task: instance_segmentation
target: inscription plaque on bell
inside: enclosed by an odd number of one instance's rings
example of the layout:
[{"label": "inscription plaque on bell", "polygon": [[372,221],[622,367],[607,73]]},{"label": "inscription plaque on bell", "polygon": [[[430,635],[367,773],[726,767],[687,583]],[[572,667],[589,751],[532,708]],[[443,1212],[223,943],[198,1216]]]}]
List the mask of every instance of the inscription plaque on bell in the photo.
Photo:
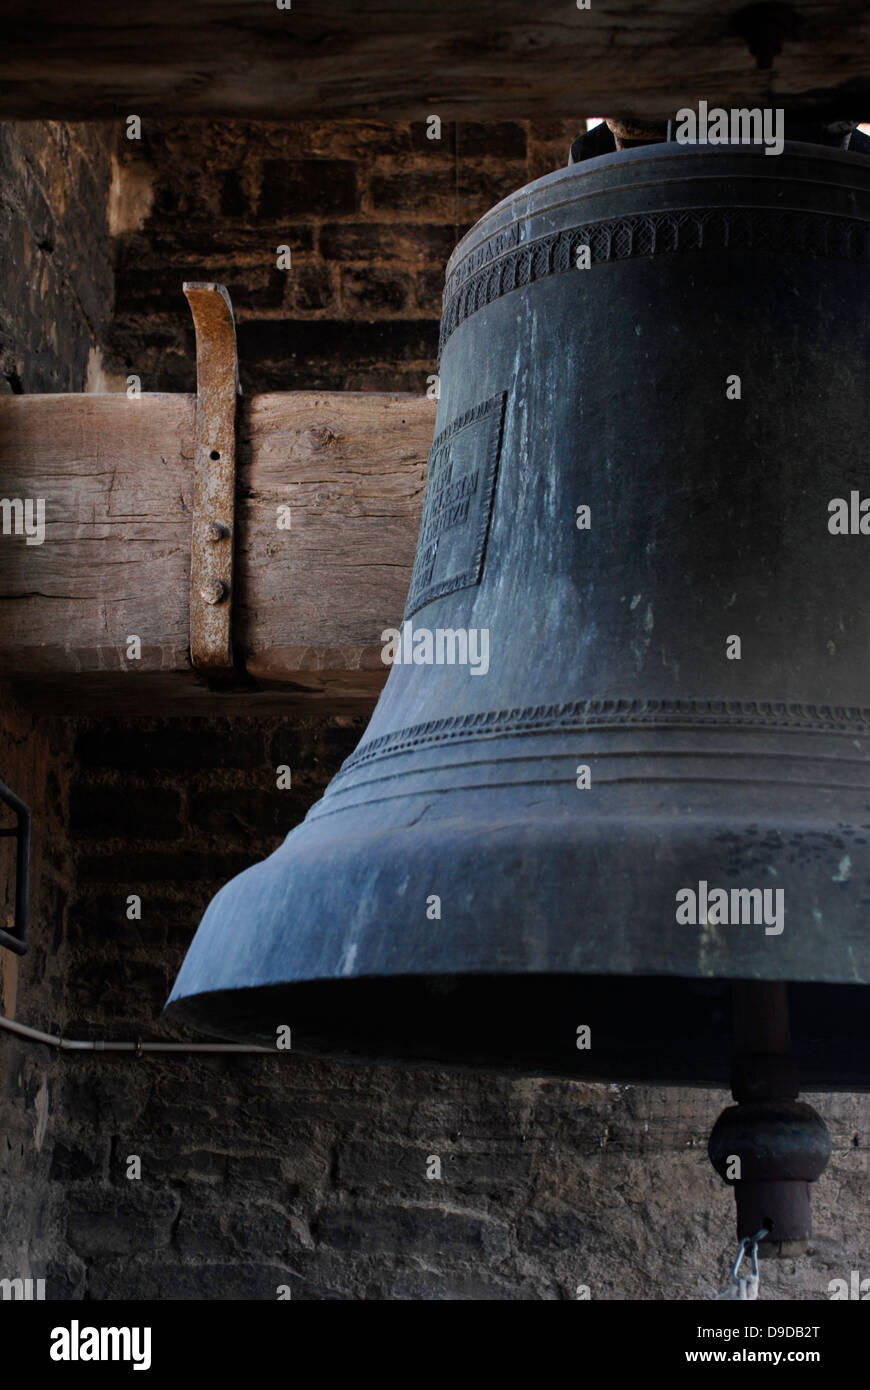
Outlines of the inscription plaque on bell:
[{"label": "inscription plaque on bell", "polygon": [[459,589],[480,584],[492,511],[501,443],[506,393],[500,393],[461,415],[435,437],[429,457],[427,483],[418,549],[404,617],[408,617],[432,600]]}]

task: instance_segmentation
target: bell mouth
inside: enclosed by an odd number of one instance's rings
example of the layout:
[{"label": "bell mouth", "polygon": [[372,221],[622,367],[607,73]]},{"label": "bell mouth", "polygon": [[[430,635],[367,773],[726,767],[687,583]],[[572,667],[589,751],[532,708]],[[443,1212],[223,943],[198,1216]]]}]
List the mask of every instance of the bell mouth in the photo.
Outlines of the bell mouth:
[{"label": "bell mouth", "polygon": [[[633,777],[600,786],[597,816],[569,779],[459,787],[440,784],[435,769],[422,793],[420,768],[399,777],[405,759],[424,760],[419,749],[389,756],[399,767],[379,801],[358,784],[378,763],[352,767],[278,850],[225,885],[206,911],[167,1004],[169,1016],[217,1036],[269,1046],[289,1027],[295,1053],[629,1083],[727,1086],[733,1049],[730,982],[774,979],[790,984],[794,1049],[803,1089],[870,1089],[870,1014],[864,1001],[867,944],[860,893],[870,866],[870,852],[856,831],[848,840],[852,877],[836,882],[847,830],[832,838],[809,789],[786,829],[776,821],[775,786],[756,786],[750,819],[746,785]],[[730,911],[777,894],[770,883],[788,883],[782,922]],[[514,769],[522,750],[511,744],[512,755],[486,762],[490,772]],[[729,904],[728,924],[713,919],[713,892]]]},{"label": "bell mouth", "polygon": [[[167,1007],[168,1016],[216,1036],[274,1047],[278,1028],[291,1028],[293,1053],[347,1062],[373,1061],[629,1084],[728,1086],[734,1045],[730,981],[657,976],[635,979],[627,976],[505,973],[317,980],[259,987],[217,990],[174,998]],[[860,986],[797,982],[789,985],[793,1049],[804,1090],[869,1090],[870,1019]]]}]

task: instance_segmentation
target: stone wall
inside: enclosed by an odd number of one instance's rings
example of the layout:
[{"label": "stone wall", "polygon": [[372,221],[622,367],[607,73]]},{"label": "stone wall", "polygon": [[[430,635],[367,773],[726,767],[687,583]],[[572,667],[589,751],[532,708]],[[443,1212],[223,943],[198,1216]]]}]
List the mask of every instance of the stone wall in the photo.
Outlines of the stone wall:
[{"label": "stone wall", "polygon": [[89,367],[94,371],[112,312],[113,279],[110,259],[107,202],[111,176],[110,155],[116,132],[104,124],[45,122],[14,122],[0,125],[0,393],[84,391]]},{"label": "stone wall", "polygon": [[[35,720],[14,705],[0,686],[0,777],[33,811],[29,949],[23,958],[0,948],[0,1011],[9,1018],[17,1015],[32,1026],[54,1032],[60,1027],[66,1007],[66,965],[67,907],[73,883],[66,819],[69,729],[63,721]],[[64,1244],[59,1238],[55,1212],[61,1197],[51,1179],[65,1068],[56,1051],[0,1033],[0,1278],[46,1278],[51,1288],[63,1293]],[[15,840],[0,838],[0,925],[10,931],[14,916]],[[11,827],[16,821],[6,807],[0,807],[0,824]]]},{"label": "stone wall", "polygon": [[[83,391],[98,362],[100,345],[111,318],[113,285],[107,206],[115,132],[103,124],[0,123],[0,393]],[[16,706],[3,686],[0,670],[0,779],[32,808],[34,818],[30,907],[30,949],[24,958],[0,949],[0,1010],[9,1017],[18,1014],[32,1025],[54,1032],[62,1023],[66,998],[65,959],[67,902],[72,883],[66,816],[71,728],[67,720],[36,720]],[[0,1034],[0,1278],[46,1278],[59,1295],[67,1289],[55,1212],[63,1197],[51,1179],[64,1064],[54,1051]],[[0,925],[11,926],[14,897],[14,840],[0,838]],[[0,807],[2,826],[14,825],[12,814]],[[0,536],[0,544],[21,544],[18,538]]]}]

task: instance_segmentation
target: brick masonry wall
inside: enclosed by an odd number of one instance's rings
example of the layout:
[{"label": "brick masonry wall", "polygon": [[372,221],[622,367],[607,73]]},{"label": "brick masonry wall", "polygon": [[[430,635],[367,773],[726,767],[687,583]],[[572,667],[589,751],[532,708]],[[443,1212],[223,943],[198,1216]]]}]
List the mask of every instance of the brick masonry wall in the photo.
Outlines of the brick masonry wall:
[{"label": "brick masonry wall", "polygon": [[[724,1285],[734,1241],[732,1201],[705,1157],[708,1132],[728,1097],[718,1092],[581,1084],[274,1058],[141,1058],[51,1053],[0,1036],[0,1277],[48,1276],[50,1298],[271,1298],[286,1283],[296,1299],[573,1299],[580,1284],[595,1298],[704,1298]],[[498,196],[564,162],[573,129],[519,123],[442,130],[442,143],[424,143],[423,127],[334,123],[284,128],[234,122],[185,127],[144,123],[143,139],[93,153],[95,203],[53,192],[58,237],[53,251],[91,239],[98,260],[87,273],[107,301],[109,247],[102,230],[106,199],[116,274],[117,314],[100,339],[95,311],[63,318],[49,271],[11,326],[12,389],[83,389],[90,343],[102,347],[89,383],[115,389],[134,371],[145,389],[192,390],[193,338],[179,284],[186,278],[224,279],[237,306],[245,388],[422,389],[434,359],[443,263],[466,226]],[[33,948],[19,968],[17,1013],[26,1022],[82,1037],[182,1036],[160,1021],[160,1010],[201,911],[227,877],[271,850],[318,796],[363,731],[354,720],[33,720],[7,706],[0,716],[1,776],[34,802],[40,860],[35,874]],[[811,1097],[831,1127],[836,1151],[815,1195],[817,1237],[811,1257],[764,1268],[764,1297],[826,1298],[829,1279],[868,1268],[866,1202],[870,1105],[866,1097]],[[48,126],[0,135],[30,149],[34,169],[67,137]],[[26,220],[31,179],[25,161],[0,196]],[[285,240],[293,249],[292,272],[276,273],[273,250]],[[274,785],[279,762],[294,768],[291,792]],[[7,274],[0,316],[22,288]],[[429,1155],[442,1158],[442,1179],[425,1178]],[[129,895],[142,898],[141,921],[126,915]],[[129,1156],[141,1158],[141,1178],[127,1177]],[[8,874],[0,879],[0,912],[9,900]],[[53,323],[61,352],[46,358]]]},{"label": "brick masonry wall", "polygon": [[[576,128],[567,123],[443,124],[440,140],[429,140],[423,118],[419,123],[381,124],[346,121],[276,125],[265,123],[143,123],[141,141],[120,138],[116,256],[117,311],[107,345],[107,368],[122,378],[136,372],[145,390],[192,390],[195,384],[193,334],[181,287],[183,280],[218,280],[227,284],[236,310],[242,383],[247,390],[333,389],[423,391],[435,363],[445,263],[459,238],[490,206],[524,183],[565,164]],[[277,269],[277,247],[291,249],[291,270]]]}]

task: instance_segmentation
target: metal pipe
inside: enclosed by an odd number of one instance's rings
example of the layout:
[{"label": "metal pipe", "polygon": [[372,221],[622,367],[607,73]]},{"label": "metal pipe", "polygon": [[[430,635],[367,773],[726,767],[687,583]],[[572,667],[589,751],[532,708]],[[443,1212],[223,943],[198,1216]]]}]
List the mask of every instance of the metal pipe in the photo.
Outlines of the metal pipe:
[{"label": "metal pipe", "polygon": [[140,1055],[146,1053],[257,1053],[274,1055],[274,1049],[241,1044],[217,1043],[193,1043],[87,1040],[69,1039],[29,1027],[0,1015],[0,1028],[21,1037],[63,1050],[72,1051],[131,1052]]}]

